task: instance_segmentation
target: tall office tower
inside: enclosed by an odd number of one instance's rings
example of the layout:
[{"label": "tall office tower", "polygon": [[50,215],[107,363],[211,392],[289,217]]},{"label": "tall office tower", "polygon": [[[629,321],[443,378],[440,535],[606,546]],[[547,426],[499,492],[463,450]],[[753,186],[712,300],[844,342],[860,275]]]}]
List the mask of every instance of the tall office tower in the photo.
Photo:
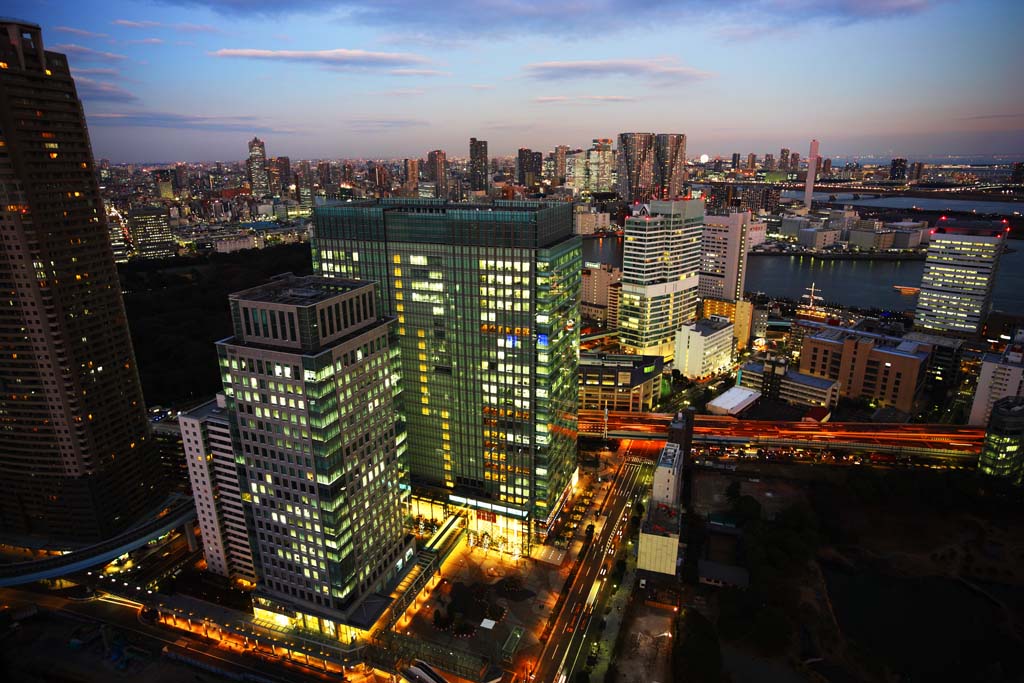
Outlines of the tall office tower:
[{"label": "tall office tower", "polygon": [[394,402],[399,376],[397,357],[390,342],[393,320],[378,314],[373,283],[285,274],[257,287],[232,294],[229,299],[235,335],[217,344],[236,457],[245,463],[239,469],[258,583],[253,602],[257,617],[284,614],[303,627],[341,638],[343,628],[368,595],[382,589],[410,559],[413,549],[405,544],[402,520],[407,511],[408,491],[403,463],[404,433]]},{"label": "tall office tower", "polygon": [[539,183],[541,179],[545,177],[544,172],[544,158],[542,152],[535,151],[531,153],[530,166],[530,170],[533,174],[534,182]]},{"label": "tall office tower", "polygon": [[986,475],[1003,479],[1009,483],[1018,486],[1024,485],[1024,397],[1007,397],[995,403],[992,408],[985,439],[979,459],[978,470]]},{"label": "tall office tower", "polygon": [[780,152],[779,165],[779,170],[790,170],[790,149],[786,148],[781,148]]},{"label": "tall office tower", "polygon": [[174,199],[174,190],[173,173],[167,169],[159,169],[152,172],[156,196],[163,199]]},{"label": "tall office tower", "polygon": [[129,229],[136,257],[146,259],[157,259],[178,256],[177,243],[170,229],[168,209],[162,207],[134,209],[130,212],[128,218]]},{"label": "tall office tower", "polygon": [[239,476],[225,396],[219,393],[216,399],[180,415],[178,421],[193,496],[195,500],[204,553],[208,570],[223,577],[255,582],[257,577],[246,522]]},{"label": "tall office tower", "polygon": [[798,152],[794,152],[790,155],[789,164],[789,171],[795,174],[799,172],[800,168],[800,156]]},{"label": "tall office tower", "polygon": [[44,50],[39,25],[0,18],[0,137],[4,152],[0,159],[0,286],[6,297],[0,312],[0,523],[0,534],[10,539],[30,537],[52,548],[69,548],[99,541],[125,529],[162,500],[157,483],[159,461],[152,442],[111,248],[108,225],[96,178],[85,118],[65,55]]},{"label": "tall office tower", "polygon": [[764,161],[763,165],[765,170],[769,172],[774,172],[777,168],[775,158],[772,153],[766,153],[764,157]]},{"label": "tall office tower", "polygon": [[820,174],[824,177],[831,177],[832,167],[832,158],[826,158],[821,165],[820,170]]},{"label": "tall office tower", "polygon": [[188,168],[186,164],[182,163],[177,163],[174,168],[174,185],[176,190],[184,190],[188,188],[189,180]]},{"label": "tall office tower", "polygon": [[293,182],[290,158],[286,156],[277,157],[277,163],[278,175],[281,185],[279,188],[272,188],[275,192],[281,190],[287,190]]},{"label": "tall office tower", "polygon": [[757,162],[757,157],[755,153],[749,153],[747,159],[746,169],[751,171],[756,170]]},{"label": "tall office tower", "polygon": [[656,139],[655,161],[656,165],[656,198],[668,200],[677,198],[681,196],[684,182],[686,178],[686,136],[682,134],[657,134]]},{"label": "tall office tower", "polygon": [[[341,177],[340,182],[350,183],[355,181],[355,166],[350,162],[346,162],[342,164],[340,172]],[[329,172],[328,175],[328,180],[331,184],[335,184],[338,180],[338,176],[333,167],[328,163]]]},{"label": "tall office tower", "polygon": [[320,188],[326,188],[334,184],[332,181],[331,165],[329,161],[319,161],[317,167],[317,172],[318,184]]},{"label": "tall office tower", "polygon": [[488,177],[488,145],[487,141],[470,138],[470,189],[473,191],[487,191],[489,188]]},{"label": "tall office tower", "polygon": [[716,299],[734,302],[741,300],[743,296],[748,248],[748,234],[752,217],[750,211],[741,211],[719,216],[705,216],[703,233],[701,239],[701,259],[698,294],[703,299]]},{"label": "tall office tower", "polygon": [[622,285],[619,309],[620,342],[629,352],[644,355],[660,355],[670,360],[674,353],[675,332],[684,324],[696,320],[704,209],[703,199],[670,201],[652,201],[648,210],[645,206],[635,215],[626,219]]},{"label": "tall office tower", "polygon": [[556,186],[565,184],[567,176],[566,163],[566,159],[569,149],[567,145],[559,145],[555,147],[554,156],[554,178]]},{"label": "tall office tower", "polygon": [[271,194],[277,196],[280,194],[282,184],[280,176],[280,171],[277,158],[270,158],[268,161],[268,180]]},{"label": "tall office tower", "polygon": [[810,144],[809,155],[807,161],[807,174],[805,182],[804,199],[804,204],[807,209],[811,209],[812,206],[814,185],[818,169],[819,151],[819,143],[815,138]]},{"label": "tall office tower", "polygon": [[968,423],[972,425],[987,425],[993,404],[997,401],[1008,396],[1024,396],[1024,329],[1017,332],[1013,341],[1006,348],[1002,354],[988,353],[983,356],[977,384]]},{"label": "tall office tower", "polygon": [[898,181],[905,182],[908,178],[907,158],[893,158],[891,161],[889,176],[889,181]]},{"label": "tall office tower", "polygon": [[615,190],[616,170],[615,152],[612,139],[594,139],[591,148],[585,154],[582,159],[577,159],[574,165],[572,176],[570,180],[572,187],[581,192],[609,192]]},{"label": "tall office tower", "polygon": [[449,181],[446,154],[443,150],[434,150],[428,153],[427,164],[427,179],[435,182],[435,196],[443,199],[447,198]]},{"label": "tall office tower", "polygon": [[656,154],[655,135],[651,133],[621,133],[618,137],[617,168],[617,183],[619,196],[627,202],[646,202],[655,196],[655,158]]},{"label": "tall office tower", "polygon": [[473,510],[469,530],[511,552],[526,552],[535,537],[544,535],[567,497],[575,467],[581,239],[573,234],[572,209],[568,203],[502,202],[487,205],[451,204],[434,200],[327,204],[316,212],[312,244],[316,270],[326,276],[375,280],[384,311],[397,317],[402,361],[403,407],[409,430],[409,465],[416,492]]},{"label": "tall office tower", "polygon": [[403,189],[405,196],[414,197],[418,195],[419,177],[419,159],[412,159],[406,158],[403,163],[403,178],[404,182]]},{"label": "tall office tower", "polygon": [[313,184],[314,180],[312,174],[310,162],[305,160],[299,162],[296,180],[296,184],[300,185],[304,184],[308,186]]},{"label": "tall office tower", "polygon": [[925,164],[922,162],[914,162],[910,165],[909,176],[909,180],[918,181],[922,180],[924,176]]},{"label": "tall office tower", "polygon": [[249,153],[247,163],[247,167],[252,195],[256,197],[263,197],[271,194],[267,169],[267,161],[265,143],[255,136],[248,144]]},{"label": "tall office tower", "polygon": [[935,229],[929,243],[915,316],[915,328],[921,331],[965,337],[974,336],[979,332],[990,309],[992,290],[1000,257],[1004,248],[1005,236],[1002,224],[955,223],[951,221],[942,221]]},{"label": "tall office tower", "polygon": [[740,169],[740,163],[741,157],[740,153],[736,152],[737,153],[732,153],[731,158],[731,169],[736,170]]},{"label": "tall office tower", "polygon": [[530,170],[532,154],[532,150],[528,148],[519,148],[517,152],[516,163],[516,172],[517,184],[526,186],[527,182],[527,176]]}]

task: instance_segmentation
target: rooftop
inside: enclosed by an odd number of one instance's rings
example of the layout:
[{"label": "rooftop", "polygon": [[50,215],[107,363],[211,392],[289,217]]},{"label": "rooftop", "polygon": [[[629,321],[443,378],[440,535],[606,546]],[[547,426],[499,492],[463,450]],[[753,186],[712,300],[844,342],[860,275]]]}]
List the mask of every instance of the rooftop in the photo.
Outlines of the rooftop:
[{"label": "rooftop", "polygon": [[674,469],[676,465],[676,461],[679,456],[680,447],[678,443],[668,442],[663,449],[659,458],[658,467],[664,467]]},{"label": "rooftop", "polygon": [[265,303],[290,305],[299,307],[315,305],[343,293],[362,288],[373,287],[372,283],[364,281],[306,276],[298,277],[288,272],[274,277],[270,282],[245,290],[230,294],[231,299]]},{"label": "rooftop", "polygon": [[676,535],[680,534],[682,514],[679,508],[662,503],[652,503],[652,507],[647,511],[642,527],[642,533],[662,535]]},{"label": "rooftop", "polygon": [[807,337],[840,344],[847,339],[855,338],[868,339],[874,341],[876,350],[921,360],[929,358],[930,349],[921,350],[928,345],[922,340],[897,337],[850,328],[805,321],[802,325],[815,329]]},{"label": "rooftop", "polygon": [[697,332],[702,336],[709,336],[728,328],[732,328],[732,323],[725,318],[715,317],[717,318],[705,318],[697,321],[685,327]]},{"label": "rooftop", "polygon": [[708,403],[708,407],[713,406],[729,413],[737,412],[747,407],[760,397],[762,393],[751,389],[738,386],[734,386]]}]

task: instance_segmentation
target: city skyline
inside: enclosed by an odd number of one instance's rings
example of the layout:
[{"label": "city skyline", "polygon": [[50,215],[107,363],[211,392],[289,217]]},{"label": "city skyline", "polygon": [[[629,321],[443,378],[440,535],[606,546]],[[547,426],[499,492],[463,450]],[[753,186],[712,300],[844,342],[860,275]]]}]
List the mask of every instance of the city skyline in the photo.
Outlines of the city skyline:
[{"label": "city skyline", "polygon": [[[498,8],[457,3],[427,14],[403,3],[303,2],[282,9],[267,3],[201,2],[53,4],[45,9],[19,0],[6,13],[43,25],[47,48],[68,54],[85,107],[96,155],[118,162],[236,159],[242,136],[264,138],[270,154],[300,158],[421,157],[433,148],[468,157],[468,136],[489,140],[492,156],[511,155],[521,146],[547,150],[563,143],[585,148],[589,140],[631,130],[680,130],[689,136],[688,156],[755,152],[759,155],[818,137],[824,157],[871,154],[907,156],[1017,152],[1024,148],[1024,108],[1018,93],[1005,87],[1023,54],[1011,34],[1022,8],[1004,0],[981,3],[881,0],[873,2],[738,2],[728,15],[688,2],[657,3],[636,8],[608,0],[589,13],[558,3],[523,2],[500,9],[506,34],[493,31]],[[648,19],[666,35],[677,35],[679,48],[646,48],[628,28]],[[951,49],[936,41],[941,35],[953,40]]]}]

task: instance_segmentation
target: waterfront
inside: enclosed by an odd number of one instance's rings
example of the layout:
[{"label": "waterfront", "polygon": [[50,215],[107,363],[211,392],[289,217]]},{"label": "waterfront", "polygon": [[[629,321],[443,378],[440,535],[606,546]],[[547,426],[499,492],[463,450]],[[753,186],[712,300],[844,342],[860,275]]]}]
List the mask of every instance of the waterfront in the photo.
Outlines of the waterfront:
[{"label": "waterfront", "polygon": [[[894,285],[920,286],[924,261],[823,260],[804,256],[751,255],[748,261],[746,287],[747,292],[762,292],[770,296],[798,299],[813,282],[822,292],[825,300],[847,306],[875,307],[893,310],[910,310],[916,306],[917,295],[904,295],[893,289]],[[993,301],[994,309],[1024,314],[1024,242],[1011,240],[1010,245],[1015,251],[1003,255],[997,275]],[[585,238],[583,251],[584,261],[609,263],[622,267],[622,237]]]},{"label": "waterfront", "polygon": [[[866,192],[858,199],[853,199],[853,193],[813,192],[814,201],[826,202],[831,201],[859,207],[913,210],[963,212],[1012,216],[1024,214],[1024,204],[1011,202],[967,200],[942,197],[931,198],[925,197],[878,197]],[[803,191],[787,190],[782,192],[782,198],[803,199]]]}]

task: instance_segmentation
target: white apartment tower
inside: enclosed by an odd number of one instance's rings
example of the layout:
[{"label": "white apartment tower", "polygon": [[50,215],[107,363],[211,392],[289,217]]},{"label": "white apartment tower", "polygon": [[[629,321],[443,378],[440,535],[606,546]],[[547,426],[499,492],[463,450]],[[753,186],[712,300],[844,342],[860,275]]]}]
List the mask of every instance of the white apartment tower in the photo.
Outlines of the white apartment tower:
[{"label": "white apartment tower", "polygon": [[644,355],[660,355],[670,360],[673,356],[676,331],[696,318],[704,208],[703,200],[651,201],[626,220],[622,284],[619,315],[620,340],[628,352]]},{"label": "white apartment tower", "polygon": [[1018,331],[1013,343],[1008,344],[1003,354],[991,353],[984,355],[979,376],[968,424],[983,426],[988,424],[994,402],[1007,397],[1024,396],[1024,331]]},{"label": "white apartment tower", "polygon": [[735,302],[741,300],[744,290],[749,236],[752,214],[748,210],[723,216],[705,216],[701,244],[701,259],[698,295],[703,299],[711,298]]}]

